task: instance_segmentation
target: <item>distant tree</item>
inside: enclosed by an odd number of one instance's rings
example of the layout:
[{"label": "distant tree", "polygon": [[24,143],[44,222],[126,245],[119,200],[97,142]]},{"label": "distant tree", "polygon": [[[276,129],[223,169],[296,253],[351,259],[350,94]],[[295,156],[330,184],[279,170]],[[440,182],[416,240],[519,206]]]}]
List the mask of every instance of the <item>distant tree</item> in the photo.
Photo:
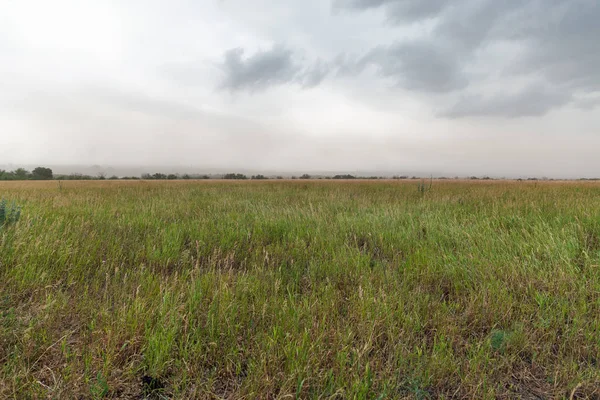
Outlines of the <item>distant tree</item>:
[{"label": "distant tree", "polygon": [[332,178],[335,179],[356,179],[356,177],[352,175],[348,174],[344,174],[340,175],[336,175]]},{"label": "distant tree", "polygon": [[105,180],[106,178],[106,174],[104,172],[100,172],[99,174],[98,172],[97,179],[100,180]]},{"label": "distant tree", "polygon": [[19,168],[13,172],[15,180],[26,180],[31,178],[31,176],[30,172],[23,168]]},{"label": "distant tree", "polygon": [[173,174],[169,174],[167,177],[167,179],[172,180],[176,180],[178,178],[177,175]]},{"label": "distant tree", "polygon": [[151,179],[162,180],[167,179],[167,175],[162,173],[154,173]]},{"label": "distant tree", "polygon": [[119,178],[118,176],[114,175],[113,175],[108,179],[111,180],[118,180]]},{"label": "distant tree", "polygon": [[263,180],[267,179],[264,175],[260,174],[254,176],[252,176],[251,179],[256,180]]},{"label": "distant tree", "polygon": [[187,180],[191,179],[191,176],[189,174],[185,174],[183,175],[182,175],[181,179]]},{"label": "distant tree", "polygon": [[145,173],[141,175],[141,179],[147,180],[152,179],[154,178],[148,173]]},{"label": "distant tree", "polygon": [[308,174],[302,174],[304,175],[300,176],[300,179],[311,179],[311,176]]},{"label": "distant tree", "polygon": [[10,171],[0,170],[0,180],[15,180],[17,179],[14,171]]},{"label": "distant tree", "polygon": [[276,179],[280,180],[284,178],[282,176],[278,176],[277,175]]},{"label": "distant tree", "polygon": [[35,180],[49,180],[53,179],[53,173],[51,169],[49,168],[41,167],[37,167],[32,171],[31,177]]},{"label": "distant tree", "polygon": [[97,179],[93,177],[88,175],[83,175],[79,173],[70,173],[72,174],[64,175],[56,175],[55,174],[54,179],[63,180],[88,180]]},{"label": "distant tree", "polygon": [[246,175],[238,173],[228,173],[223,176],[223,180],[224,179],[243,180],[248,179]]}]

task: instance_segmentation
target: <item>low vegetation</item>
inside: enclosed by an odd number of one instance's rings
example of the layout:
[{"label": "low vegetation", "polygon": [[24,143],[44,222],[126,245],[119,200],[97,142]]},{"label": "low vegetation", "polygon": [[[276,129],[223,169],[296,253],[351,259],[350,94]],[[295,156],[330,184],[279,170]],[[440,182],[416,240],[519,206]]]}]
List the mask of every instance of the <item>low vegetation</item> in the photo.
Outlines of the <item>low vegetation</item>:
[{"label": "low vegetation", "polygon": [[327,399],[442,398],[598,398],[600,390],[600,184],[592,182],[562,183],[549,182],[435,181],[423,191],[418,181],[156,181],[102,181],[84,182],[0,182],[0,197],[21,206],[20,218],[0,229],[0,398],[200,398],[215,399],[320,398]]}]

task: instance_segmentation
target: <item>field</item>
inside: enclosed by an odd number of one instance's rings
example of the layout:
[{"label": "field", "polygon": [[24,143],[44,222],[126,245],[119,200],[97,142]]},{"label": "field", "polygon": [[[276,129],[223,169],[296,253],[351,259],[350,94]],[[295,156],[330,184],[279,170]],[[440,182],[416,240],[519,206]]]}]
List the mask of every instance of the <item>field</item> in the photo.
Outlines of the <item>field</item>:
[{"label": "field", "polygon": [[434,181],[431,191],[420,192],[415,181],[351,181],[181,182],[116,181],[105,182],[1,182],[0,197],[22,205],[21,219],[0,232],[0,398],[156,398],[243,399],[530,398],[598,398],[600,394],[600,184],[578,182]]}]

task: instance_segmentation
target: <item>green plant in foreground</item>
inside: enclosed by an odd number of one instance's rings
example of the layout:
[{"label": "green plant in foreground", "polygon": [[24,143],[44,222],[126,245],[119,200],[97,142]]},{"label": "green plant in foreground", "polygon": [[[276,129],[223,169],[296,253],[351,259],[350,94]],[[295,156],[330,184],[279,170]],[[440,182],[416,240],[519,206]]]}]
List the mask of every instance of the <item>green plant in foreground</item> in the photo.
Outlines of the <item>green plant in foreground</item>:
[{"label": "green plant in foreground", "polygon": [[94,399],[100,399],[106,397],[109,393],[109,387],[105,377],[100,373],[97,374],[96,380],[90,387],[90,392]]},{"label": "green plant in foreground", "polygon": [[506,348],[506,343],[510,337],[510,333],[502,330],[494,330],[491,334],[491,340],[490,338],[491,345],[493,350],[497,352],[504,352]]},{"label": "green plant in foreground", "polygon": [[8,203],[4,198],[0,202],[0,227],[11,224],[15,223],[20,219],[21,208],[14,203]]}]

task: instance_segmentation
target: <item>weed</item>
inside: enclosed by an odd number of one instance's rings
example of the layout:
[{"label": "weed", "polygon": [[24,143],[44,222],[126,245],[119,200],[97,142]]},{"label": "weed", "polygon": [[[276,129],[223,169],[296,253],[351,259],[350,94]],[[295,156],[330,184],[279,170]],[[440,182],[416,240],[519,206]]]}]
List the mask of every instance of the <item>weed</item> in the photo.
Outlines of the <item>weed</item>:
[{"label": "weed", "polygon": [[110,389],[106,380],[102,373],[98,373],[94,382],[90,387],[90,393],[94,399],[101,399],[107,397]]},{"label": "weed", "polygon": [[21,212],[21,208],[13,202],[9,203],[3,198],[0,202],[0,227],[16,223],[20,218]]},{"label": "weed", "polygon": [[431,178],[429,184],[426,183],[425,180],[422,180],[418,183],[417,188],[418,194],[422,197],[424,197],[427,193],[431,191],[433,184],[433,178]]}]

